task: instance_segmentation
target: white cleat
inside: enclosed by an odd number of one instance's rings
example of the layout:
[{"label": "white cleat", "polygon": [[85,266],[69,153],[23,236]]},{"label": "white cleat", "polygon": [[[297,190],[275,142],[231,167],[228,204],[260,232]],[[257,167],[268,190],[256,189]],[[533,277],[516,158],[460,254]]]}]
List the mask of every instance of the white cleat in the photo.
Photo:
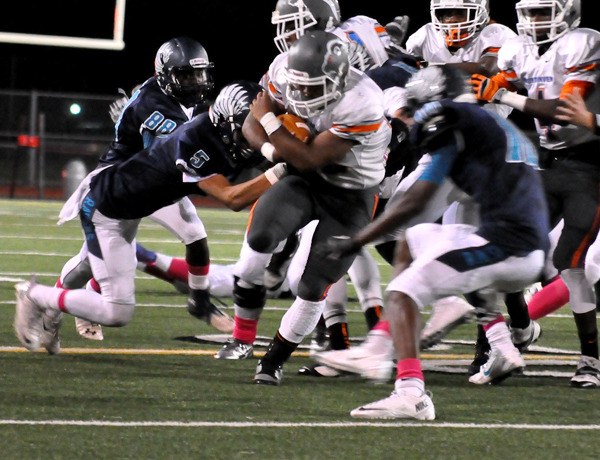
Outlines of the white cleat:
[{"label": "white cleat", "polygon": [[393,343],[390,335],[384,332],[377,330],[369,332],[364,343],[358,346],[343,350],[334,350],[316,353],[313,357],[317,362],[335,369],[347,372],[361,375],[363,377],[376,382],[386,382],[391,378],[393,370],[395,366],[393,359],[394,355]]},{"label": "white cleat", "polygon": [[60,341],[59,332],[62,319],[63,313],[59,311],[48,308],[42,317],[42,326],[41,346],[45,348],[50,355],[54,355],[60,353]]},{"label": "white cleat", "polygon": [[400,390],[394,390],[389,397],[383,399],[357,408],[351,411],[350,415],[355,418],[374,419],[404,419],[435,420],[435,409],[432,401],[430,395],[424,391],[419,397]]},{"label": "white cleat", "polygon": [[42,317],[44,310],[35,303],[29,296],[29,291],[36,284],[35,279],[33,276],[30,281],[20,282],[15,285],[16,295],[16,308],[14,322],[14,329],[17,337],[21,343],[30,351],[35,351],[42,346],[43,325],[42,321]]},{"label": "white cleat", "polygon": [[428,321],[422,330],[420,344],[421,349],[427,349],[437,344],[452,330],[458,326],[472,320],[475,316],[475,308],[461,297],[454,296],[443,298],[438,300],[432,304],[432,312]]},{"label": "white cleat", "polygon": [[81,318],[75,317],[75,323],[76,329],[80,336],[86,339],[100,341],[104,339],[103,334],[102,326],[99,324],[91,322],[87,320]]},{"label": "white cleat", "polygon": [[516,346],[518,350],[522,352],[527,351],[528,348],[540,338],[542,334],[542,330],[540,324],[534,320],[530,320],[530,324],[524,329],[510,327],[511,337],[512,342]]},{"label": "white cleat", "polygon": [[491,383],[492,384],[497,384],[501,382],[517,371],[521,371],[525,366],[525,362],[518,350],[513,347],[513,350],[503,352],[496,348],[491,349],[487,362],[481,366],[479,372],[473,375],[469,378],[469,382],[480,385]]}]

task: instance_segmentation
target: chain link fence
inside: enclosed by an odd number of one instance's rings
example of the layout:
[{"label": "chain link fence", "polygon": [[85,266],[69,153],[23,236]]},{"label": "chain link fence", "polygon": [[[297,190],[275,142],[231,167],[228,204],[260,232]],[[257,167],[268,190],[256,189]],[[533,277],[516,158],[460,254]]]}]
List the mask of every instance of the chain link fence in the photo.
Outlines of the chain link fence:
[{"label": "chain link fence", "polygon": [[115,96],[42,92],[32,91],[28,92],[0,90],[0,105],[3,109],[0,113],[0,162],[4,167],[0,169],[0,195],[16,197],[24,193],[42,198],[51,193],[55,195],[62,190],[66,166],[74,161],[82,162],[88,171],[95,167],[99,156],[108,148],[114,134],[114,125],[108,114],[109,105],[115,100]]}]

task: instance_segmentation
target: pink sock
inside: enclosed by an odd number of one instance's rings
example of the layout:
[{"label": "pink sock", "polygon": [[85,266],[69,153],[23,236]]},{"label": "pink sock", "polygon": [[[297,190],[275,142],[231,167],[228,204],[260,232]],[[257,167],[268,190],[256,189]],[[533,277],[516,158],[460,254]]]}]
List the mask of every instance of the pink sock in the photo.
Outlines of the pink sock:
[{"label": "pink sock", "polygon": [[484,331],[486,331],[486,332],[493,326],[501,322],[505,322],[505,319],[502,314],[499,314],[497,317],[488,323],[484,325],[483,326]]},{"label": "pink sock", "polygon": [[377,323],[372,329],[373,330],[380,330],[388,333],[388,334],[392,333],[390,331],[390,326],[389,321],[382,319],[380,319]]},{"label": "pink sock", "polygon": [[398,361],[397,366],[397,373],[396,380],[401,379],[412,378],[416,378],[424,382],[424,377],[421,366],[420,360],[416,358],[409,358]]},{"label": "pink sock", "polygon": [[171,277],[177,279],[185,283],[189,282],[188,281],[188,274],[189,268],[187,263],[185,259],[179,258],[173,258],[169,267],[166,273]]},{"label": "pink sock", "polygon": [[544,317],[565,305],[569,300],[569,292],[567,287],[561,278],[559,277],[551,282],[533,295],[528,305],[529,317],[534,320]]},{"label": "pink sock", "polygon": [[241,318],[236,315],[234,318],[234,329],[232,335],[235,339],[247,344],[253,344],[256,338],[258,325],[258,320],[254,319],[245,319]]}]

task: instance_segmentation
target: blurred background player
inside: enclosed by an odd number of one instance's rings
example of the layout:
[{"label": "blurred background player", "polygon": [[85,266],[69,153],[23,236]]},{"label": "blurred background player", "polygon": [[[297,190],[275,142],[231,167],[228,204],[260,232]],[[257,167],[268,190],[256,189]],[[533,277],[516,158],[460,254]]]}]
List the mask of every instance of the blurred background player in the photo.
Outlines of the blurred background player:
[{"label": "blurred background player", "polygon": [[433,420],[436,415],[432,400],[426,391],[419,356],[420,310],[436,299],[468,292],[475,293],[482,299],[479,306],[487,312],[481,319],[492,348],[490,359],[469,381],[475,384],[485,384],[505,378],[516,370],[524,367],[525,362],[512,342],[510,332],[498,306],[504,292],[516,292],[534,281],[542,269],[549,242],[548,214],[541,180],[536,169],[537,157],[534,145],[516,127],[499,116],[483,109],[461,97],[468,91],[467,73],[444,66],[432,66],[417,72],[406,85],[410,99],[418,110],[414,115],[411,137],[416,144],[423,144],[433,159],[429,166],[400,199],[387,208],[387,212],[352,238],[333,238],[323,250],[333,260],[353,254],[362,246],[387,233],[421,211],[447,177],[477,201],[481,225],[451,224],[424,224],[411,227],[397,245],[394,277],[388,285],[384,314],[390,321],[397,361],[397,370],[394,390],[389,397],[352,410],[350,416],[362,418]]},{"label": "blurred background player", "polygon": [[[470,73],[493,75],[498,71],[497,61],[499,48],[508,40],[517,35],[508,27],[491,20],[488,0],[430,0],[431,22],[423,26],[407,39],[406,48],[410,53],[421,57],[431,64],[444,64],[456,66]],[[452,302],[443,301],[439,307],[433,306],[432,315],[423,333],[425,339],[423,345],[430,346],[436,343],[455,326],[463,322],[473,314],[473,308],[468,309],[465,302]],[[505,301],[514,331],[523,330],[521,336],[530,337],[532,331],[535,337],[526,340],[528,346],[538,338],[541,330],[538,324],[530,321],[525,301],[522,295],[518,293],[507,295]],[[470,366],[469,373],[474,374],[487,358],[489,347],[482,328],[479,324],[474,362]],[[453,205],[444,218],[445,222],[454,223],[475,213],[464,206],[469,206],[468,202]],[[512,107],[489,104],[485,108],[496,112],[506,118],[511,114]],[[523,342],[523,338],[518,336],[517,341]]]},{"label": "blurred background player", "polygon": [[[600,388],[600,362],[598,358],[598,335],[594,291],[585,278],[585,255],[598,234],[600,202],[600,163],[598,138],[588,130],[572,124],[566,125],[557,116],[560,100],[577,89],[586,98],[597,85],[600,74],[600,32],[580,27],[581,11],[581,0],[521,0],[516,4],[518,37],[507,41],[500,50],[498,60],[500,72],[490,78],[475,74],[472,78],[473,89],[479,100],[505,104],[533,116],[539,140],[540,164],[553,227],[563,218],[564,226],[553,254],[553,262],[569,290],[571,306],[580,341],[581,357],[571,381],[572,386],[580,388]],[[595,113],[600,111],[597,97],[589,100]],[[519,88],[527,90],[527,96],[516,93]]]}]

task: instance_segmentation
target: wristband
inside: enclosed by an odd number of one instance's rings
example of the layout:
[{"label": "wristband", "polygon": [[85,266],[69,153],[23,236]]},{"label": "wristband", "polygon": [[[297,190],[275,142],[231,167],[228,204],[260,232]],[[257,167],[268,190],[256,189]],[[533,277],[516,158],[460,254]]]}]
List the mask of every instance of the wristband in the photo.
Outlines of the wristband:
[{"label": "wristband", "polygon": [[264,174],[266,178],[272,185],[274,184],[287,174],[287,165],[284,163],[279,163],[265,171]]},{"label": "wristband", "polygon": [[494,97],[494,100],[501,103],[520,111],[524,111],[527,98],[526,96],[520,95],[514,92],[509,91],[505,88],[501,88]]},{"label": "wristband", "polygon": [[282,126],[282,123],[273,112],[268,112],[260,118],[260,123],[266,132],[269,136],[279,128]]},{"label": "wristband", "polygon": [[274,161],[273,156],[275,151],[275,147],[270,143],[268,142],[264,142],[266,143],[263,143],[260,149],[261,154],[269,161],[273,163]]}]

